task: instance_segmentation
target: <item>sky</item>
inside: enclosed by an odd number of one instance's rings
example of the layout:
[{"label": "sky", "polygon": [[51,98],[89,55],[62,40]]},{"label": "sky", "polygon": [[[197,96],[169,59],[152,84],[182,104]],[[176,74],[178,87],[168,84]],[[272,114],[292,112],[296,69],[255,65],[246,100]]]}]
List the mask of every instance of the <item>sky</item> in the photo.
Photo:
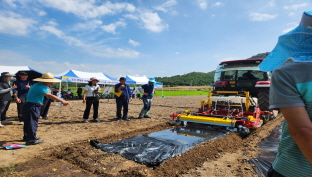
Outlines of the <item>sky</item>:
[{"label": "sky", "polygon": [[27,66],[41,72],[51,72],[56,75],[70,69],[87,72],[102,72],[112,77],[116,78],[127,75],[134,76],[159,77],[168,77],[186,74],[192,72],[209,72],[215,70],[218,64],[223,61],[248,58],[259,53],[270,52],[276,44],[279,36],[298,26],[303,12],[311,8],[312,2],[308,0],[221,0],[217,1],[211,0],[115,0],[108,1],[102,0],[0,0],[0,64],[6,66]]}]

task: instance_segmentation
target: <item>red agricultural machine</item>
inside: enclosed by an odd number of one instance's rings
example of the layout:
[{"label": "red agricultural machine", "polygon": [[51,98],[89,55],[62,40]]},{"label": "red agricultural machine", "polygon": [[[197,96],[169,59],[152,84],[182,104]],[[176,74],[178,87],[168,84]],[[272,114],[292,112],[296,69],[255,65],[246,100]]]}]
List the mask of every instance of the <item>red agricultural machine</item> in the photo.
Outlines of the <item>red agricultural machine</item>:
[{"label": "red agricultural machine", "polygon": [[[248,136],[250,134],[250,130],[256,129],[260,126],[267,121],[275,118],[274,112],[260,110],[257,98],[249,96],[249,92],[239,91],[208,91],[208,100],[201,100],[200,107],[197,112],[192,112],[187,110],[183,113],[171,115],[175,123],[180,123],[185,126],[189,123],[205,124],[213,126],[221,126],[233,131],[238,131],[241,136],[244,137]],[[228,96],[224,96],[225,93]]]}]

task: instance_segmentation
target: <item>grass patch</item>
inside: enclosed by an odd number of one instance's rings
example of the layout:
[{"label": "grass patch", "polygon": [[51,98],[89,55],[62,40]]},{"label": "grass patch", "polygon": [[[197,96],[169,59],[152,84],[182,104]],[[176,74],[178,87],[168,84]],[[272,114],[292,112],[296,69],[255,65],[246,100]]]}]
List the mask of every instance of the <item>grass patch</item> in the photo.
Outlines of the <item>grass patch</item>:
[{"label": "grass patch", "polygon": [[14,168],[18,165],[12,164],[14,165],[10,165],[3,167],[0,168],[0,176],[6,177],[4,176],[13,176],[11,175],[16,176],[21,176],[21,174],[19,173],[14,172]]},{"label": "grass patch", "polygon": [[161,90],[157,90],[155,95],[153,96],[163,96],[161,95],[168,96],[187,96],[202,95],[208,95],[208,91],[198,90],[200,91],[193,90],[195,91],[181,90],[175,90],[167,91],[163,91],[163,95]]}]

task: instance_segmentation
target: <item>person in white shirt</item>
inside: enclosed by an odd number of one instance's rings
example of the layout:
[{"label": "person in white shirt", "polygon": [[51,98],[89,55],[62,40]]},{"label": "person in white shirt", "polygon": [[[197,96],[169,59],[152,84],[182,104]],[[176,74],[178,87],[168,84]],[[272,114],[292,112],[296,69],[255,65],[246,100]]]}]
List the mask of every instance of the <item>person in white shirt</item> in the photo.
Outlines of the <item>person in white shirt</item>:
[{"label": "person in white shirt", "polygon": [[86,106],[83,117],[83,123],[87,123],[90,112],[91,107],[93,104],[93,122],[100,122],[100,120],[98,118],[99,97],[100,90],[100,86],[97,83],[100,81],[95,77],[91,77],[89,81],[89,84],[85,86],[84,91],[83,99],[83,103],[86,103]]}]

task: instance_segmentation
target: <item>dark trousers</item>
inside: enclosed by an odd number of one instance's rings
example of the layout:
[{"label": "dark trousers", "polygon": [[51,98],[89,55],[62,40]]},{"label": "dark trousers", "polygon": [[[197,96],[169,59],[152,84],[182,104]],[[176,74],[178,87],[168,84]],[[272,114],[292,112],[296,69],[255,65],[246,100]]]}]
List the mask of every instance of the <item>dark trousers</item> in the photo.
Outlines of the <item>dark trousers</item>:
[{"label": "dark trousers", "polygon": [[84,112],[83,119],[88,119],[90,112],[91,107],[93,104],[93,119],[97,119],[98,117],[98,112],[99,102],[99,98],[97,97],[87,97],[86,100],[86,107]]},{"label": "dark trousers", "polygon": [[78,98],[81,99],[82,99],[82,93],[78,93]]},{"label": "dark trousers", "polygon": [[41,108],[41,111],[40,116],[43,118],[47,118],[48,113],[52,100],[46,97],[44,97],[44,104]]},{"label": "dark trousers", "polygon": [[26,102],[26,97],[19,97],[19,98],[21,101],[21,103],[17,103],[18,118],[21,123],[23,121],[22,112],[22,108],[23,106]]},{"label": "dark trousers", "polygon": [[10,101],[0,101],[0,117],[1,115],[0,120],[2,121],[6,120],[6,113],[9,107],[10,103]]},{"label": "dark trousers", "polygon": [[26,141],[27,142],[35,142],[36,140],[36,133],[38,126],[38,118],[40,117],[41,107],[39,107],[32,103],[25,103],[23,106],[22,113],[23,111],[24,126],[24,130],[23,128],[24,134],[24,138]]},{"label": "dark trousers", "polygon": [[[128,99],[124,99],[117,97],[116,100],[117,111],[116,114],[117,118],[127,118],[128,116],[128,107],[129,101]],[[123,117],[121,116],[121,112],[123,106]]]}]

